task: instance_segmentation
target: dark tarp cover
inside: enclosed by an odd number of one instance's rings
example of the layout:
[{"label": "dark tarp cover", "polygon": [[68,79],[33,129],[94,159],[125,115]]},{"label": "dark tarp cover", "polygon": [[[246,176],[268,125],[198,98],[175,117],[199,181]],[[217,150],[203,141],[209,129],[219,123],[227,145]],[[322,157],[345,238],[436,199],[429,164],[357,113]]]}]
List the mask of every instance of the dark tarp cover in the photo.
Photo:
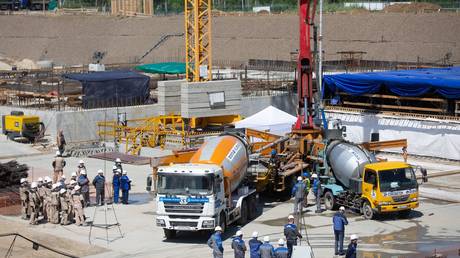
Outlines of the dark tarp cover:
[{"label": "dark tarp cover", "polygon": [[408,97],[414,97],[423,95],[427,93],[436,93],[448,99],[460,99],[460,67],[417,69],[415,70],[407,70],[346,74],[324,75],[324,87],[326,95],[334,94],[337,90],[353,95],[359,95],[379,92],[383,86],[396,95]]},{"label": "dark tarp cover", "polygon": [[186,68],[185,63],[175,62],[167,62],[163,63],[157,63],[140,65],[134,68],[138,70],[148,73],[163,74],[185,74],[186,70]]},{"label": "dark tarp cover", "polygon": [[108,71],[106,72],[99,72],[75,74],[64,74],[63,78],[79,81],[82,85],[83,103],[83,108],[93,108],[134,105],[145,104],[149,97],[149,85],[150,77],[130,71]]}]

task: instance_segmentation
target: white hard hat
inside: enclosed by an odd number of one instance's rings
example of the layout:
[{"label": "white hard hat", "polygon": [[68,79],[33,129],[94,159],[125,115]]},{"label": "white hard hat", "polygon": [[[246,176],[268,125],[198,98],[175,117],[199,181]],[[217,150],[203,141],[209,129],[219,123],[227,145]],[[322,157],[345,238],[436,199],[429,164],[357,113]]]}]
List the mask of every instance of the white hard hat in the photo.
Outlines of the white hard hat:
[{"label": "white hard hat", "polygon": [[55,183],[53,184],[52,185],[52,189],[54,189],[58,187],[60,185],[56,183]]},{"label": "white hard hat", "polygon": [[86,170],[82,170],[81,169],[80,174],[86,175]]},{"label": "white hard hat", "polygon": [[265,236],[263,240],[265,242],[269,242],[270,241],[270,237],[269,236]]},{"label": "white hard hat", "polygon": [[79,164],[84,164],[84,162],[85,161],[81,160],[80,159]]},{"label": "white hard hat", "polygon": [[25,182],[27,182],[27,178],[21,178],[20,181],[21,184]]},{"label": "white hard hat", "polygon": [[118,167],[114,165],[112,168],[114,170],[116,170]]},{"label": "white hard hat", "polygon": [[63,175],[62,174],[61,179],[66,179],[66,177],[67,176]]},{"label": "white hard hat", "polygon": [[61,155],[60,151],[56,151],[56,154],[54,155],[58,156]]},{"label": "white hard hat", "polygon": [[67,190],[63,188],[64,189],[60,189],[59,193],[63,194],[63,192],[64,194]]},{"label": "white hard hat", "polygon": [[31,187],[32,188],[37,188],[37,182],[32,182]]},{"label": "white hard hat", "polygon": [[215,229],[215,231],[222,231],[222,228],[220,226],[216,226]]},{"label": "white hard hat", "polygon": [[350,236],[350,240],[357,240],[358,238],[359,237],[355,234],[353,234]]},{"label": "white hard hat", "polygon": [[77,176],[76,172],[73,172],[71,175],[71,177],[76,177]]},{"label": "white hard hat", "polygon": [[40,176],[37,180],[37,182],[43,182],[43,178],[41,177]]},{"label": "white hard hat", "polygon": [[293,215],[289,215],[288,218],[288,220],[293,219],[294,219],[294,216]]},{"label": "white hard hat", "polygon": [[77,184],[74,188],[74,190],[79,190],[81,187],[78,185]]},{"label": "white hard hat", "polygon": [[121,159],[120,158],[116,158],[115,162],[120,163],[121,163]]},{"label": "white hard hat", "polygon": [[98,174],[103,174],[104,173],[102,169],[99,169],[98,172]]},{"label": "white hard hat", "polygon": [[338,209],[341,211],[345,211],[345,207],[343,206],[342,206]]},{"label": "white hard hat", "polygon": [[255,230],[252,234],[253,239],[254,238],[257,238],[258,236],[258,232],[256,231]]},{"label": "white hard hat", "polygon": [[44,182],[51,182],[52,181],[50,177],[46,176],[44,179]]},{"label": "white hard hat", "polygon": [[297,179],[298,181],[302,181],[302,177],[300,175]]},{"label": "white hard hat", "polygon": [[318,178],[317,174],[314,174],[310,177],[314,178]]},{"label": "white hard hat", "polygon": [[71,185],[76,184],[77,184],[77,181],[73,180],[71,180],[70,183]]},{"label": "white hard hat", "polygon": [[282,246],[283,245],[285,244],[284,238],[283,240],[282,238],[278,240],[278,244]]},{"label": "white hard hat", "polygon": [[125,170],[123,170],[123,175],[126,175],[127,173],[127,171]]},{"label": "white hard hat", "polygon": [[238,230],[235,235],[238,236],[242,236],[243,234],[244,233],[240,230]]}]

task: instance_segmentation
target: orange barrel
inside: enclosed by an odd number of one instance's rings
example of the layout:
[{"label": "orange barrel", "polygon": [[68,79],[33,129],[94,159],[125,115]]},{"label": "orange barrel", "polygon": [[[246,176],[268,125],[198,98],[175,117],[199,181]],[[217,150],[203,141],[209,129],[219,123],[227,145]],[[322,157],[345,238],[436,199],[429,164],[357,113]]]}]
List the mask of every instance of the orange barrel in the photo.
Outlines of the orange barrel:
[{"label": "orange barrel", "polygon": [[232,135],[224,135],[212,138],[206,141],[190,159],[190,163],[207,164],[214,164],[223,168],[223,173],[224,177],[228,182],[229,186],[225,185],[226,188],[230,187],[230,192],[233,192],[239,185],[245,176],[248,164],[248,155],[246,147],[242,139]]}]

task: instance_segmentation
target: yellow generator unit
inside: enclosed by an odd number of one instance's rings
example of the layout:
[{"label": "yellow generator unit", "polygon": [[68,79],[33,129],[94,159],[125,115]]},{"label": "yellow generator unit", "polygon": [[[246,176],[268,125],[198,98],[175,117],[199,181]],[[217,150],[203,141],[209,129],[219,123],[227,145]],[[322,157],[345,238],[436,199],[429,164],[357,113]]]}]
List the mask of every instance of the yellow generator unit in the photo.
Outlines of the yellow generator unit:
[{"label": "yellow generator unit", "polygon": [[2,133],[6,135],[9,139],[17,141],[26,140],[30,142],[34,142],[35,140],[43,135],[45,127],[38,116],[30,116],[24,115],[24,113],[20,111],[12,111],[10,115],[2,115]]}]

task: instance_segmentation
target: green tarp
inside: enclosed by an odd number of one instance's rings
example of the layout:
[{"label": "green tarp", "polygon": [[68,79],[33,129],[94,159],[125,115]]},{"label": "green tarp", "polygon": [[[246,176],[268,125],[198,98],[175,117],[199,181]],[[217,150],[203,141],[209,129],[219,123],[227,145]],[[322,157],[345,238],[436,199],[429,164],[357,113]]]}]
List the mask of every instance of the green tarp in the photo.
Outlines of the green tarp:
[{"label": "green tarp", "polygon": [[163,74],[185,74],[186,70],[186,68],[185,63],[175,62],[167,62],[163,63],[157,63],[140,65],[134,68],[138,70],[148,73]]}]

